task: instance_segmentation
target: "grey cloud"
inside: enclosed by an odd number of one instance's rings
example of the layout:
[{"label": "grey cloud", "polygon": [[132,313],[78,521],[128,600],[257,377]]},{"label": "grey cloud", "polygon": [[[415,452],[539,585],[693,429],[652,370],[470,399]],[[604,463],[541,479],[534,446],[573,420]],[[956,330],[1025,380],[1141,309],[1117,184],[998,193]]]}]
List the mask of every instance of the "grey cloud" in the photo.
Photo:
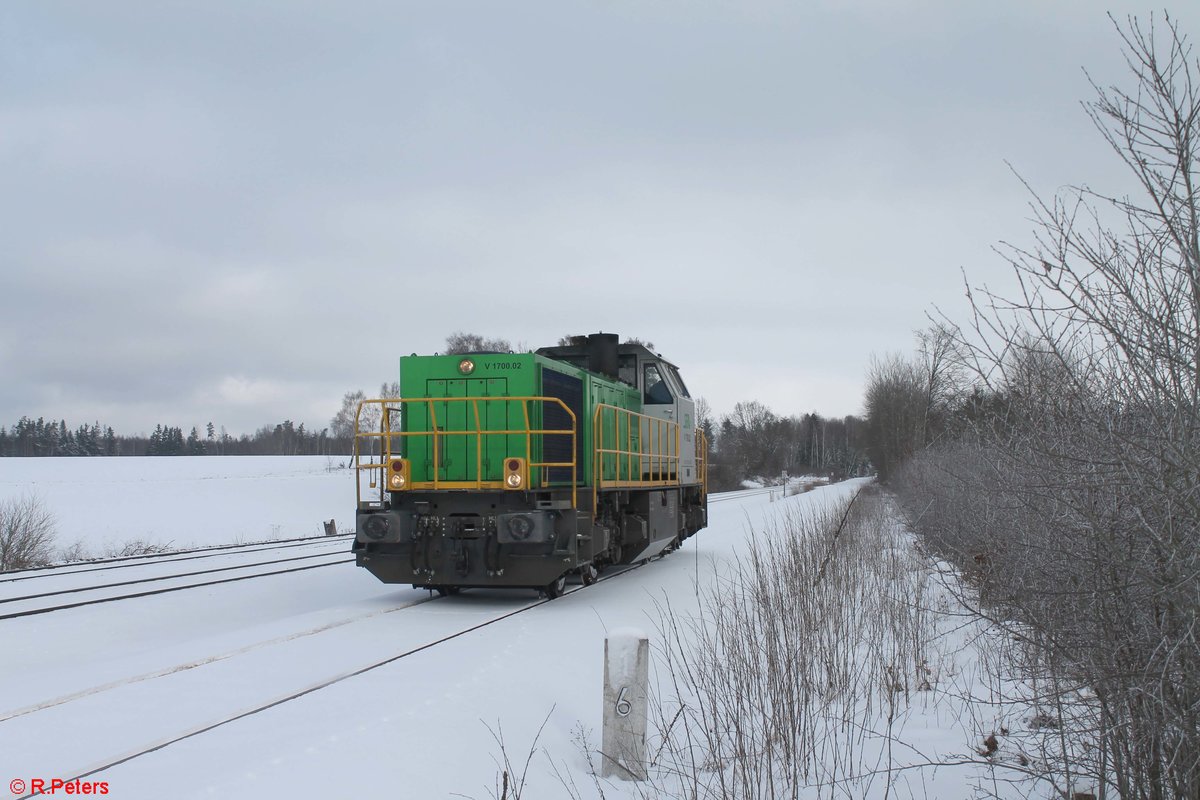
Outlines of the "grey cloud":
[{"label": "grey cloud", "polygon": [[960,305],[959,268],[1002,286],[1004,270],[989,245],[1025,235],[1024,192],[1003,163],[1007,158],[1044,191],[1074,180],[1121,180],[1076,105],[1089,91],[1078,67],[1120,79],[1116,40],[1102,14],[1082,2],[1004,4],[988,10],[955,3],[633,3],[283,3],[260,1],[217,7],[201,2],[6,4],[0,11],[0,211],[6,222],[0,250],[0,425],[27,414],[109,421],[124,428],[214,421],[239,431],[288,417],[323,427],[345,391],[393,379],[399,354],[435,351],[455,328],[542,345],[565,333],[604,329],[651,338],[687,372],[693,388],[722,412],[752,391],[784,413],[815,409],[840,415],[858,409],[857,387],[872,351],[904,348],[930,304]]}]

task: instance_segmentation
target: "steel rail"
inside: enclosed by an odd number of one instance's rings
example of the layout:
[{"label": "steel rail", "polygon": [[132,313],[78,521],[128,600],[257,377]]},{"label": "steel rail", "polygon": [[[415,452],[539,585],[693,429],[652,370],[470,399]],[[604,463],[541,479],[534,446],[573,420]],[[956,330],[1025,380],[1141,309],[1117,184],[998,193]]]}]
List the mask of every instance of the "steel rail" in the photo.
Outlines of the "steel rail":
[{"label": "steel rail", "polygon": [[[142,554],[52,564],[15,570],[0,571],[0,583],[40,577],[47,571],[63,571],[56,574],[69,574],[116,568],[116,567],[96,567],[88,566],[82,569],[71,569],[79,566],[154,559],[162,561],[184,560],[217,556],[235,552],[254,552],[247,549],[254,548],[263,550],[297,546],[324,541],[342,540],[355,534],[339,534],[335,536],[313,536],[279,540],[268,542],[261,541],[236,544],[226,544]],[[19,575],[17,574],[37,571],[38,575]],[[139,564],[124,564],[123,566],[139,566]],[[188,558],[172,558],[181,555]],[[203,555],[188,555],[199,552]]]},{"label": "steel rail", "polygon": [[293,543],[273,545],[258,543],[213,547],[220,552],[208,552],[197,555],[187,555],[177,558],[170,557],[182,553],[197,552],[195,551],[176,551],[112,559],[125,562],[126,558],[157,559],[152,561],[140,561],[136,563],[121,563],[75,569],[69,568],[86,564],[102,564],[106,561],[95,561],[75,562],[38,567],[38,574],[6,578],[0,577],[0,584],[50,577],[59,577],[125,568],[131,568],[217,557],[312,546],[328,542],[341,542],[355,534],[341,534],[337,536],[308,537],[300,540],[283,540]]},{"label": "steel rail", "polygon": [[96,584],[14,597],[0,598],[0,605],[15,602],[76,593],[184,578],[229,571],[328,557],[344,554],[340,552],[327,552],[242,564],[188,572],[149,577],[103,584]]},{"label": "steel rail", "polygon": [[197,583],[176,587],[170,587],[129,594],[90,600],[16,612],[0,615],[0,621],[30,616],[116,601],[156,595],[196,588],[211,586],[251,579],[292,573],[353,562],[354,557],[331,562],[247,575]]},{"label": "steel rail", "polygon": [[752,497],[771,492],[782,487],[764,487],[762,488],[741,490],[710,495],[708,502],[713,503]]}]

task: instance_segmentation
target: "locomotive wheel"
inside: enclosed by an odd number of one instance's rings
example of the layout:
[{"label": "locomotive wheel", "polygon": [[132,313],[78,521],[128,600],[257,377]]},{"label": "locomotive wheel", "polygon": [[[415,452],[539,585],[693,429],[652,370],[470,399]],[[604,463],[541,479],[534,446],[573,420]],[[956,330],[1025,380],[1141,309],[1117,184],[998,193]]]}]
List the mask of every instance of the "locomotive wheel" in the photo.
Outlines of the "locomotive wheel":
[{"label": "locomotive wheel", "polygon": [[542,588],[541,593],[548,599],[554,599],[560,597],[564,593],[566,580],[565,573]]},{"label": "locomotive wheel", "polygon": [[594,584],[598,579],[599,572],[595,566],[591,564],[587,564],[580,568],[580,573],[583,585],[585,586]]},{"label": "locomotive wheel", "polygon": [[440,586],[434,588],[439,597],[443,597],[451,595],[455,595],[460,592],[460,588],[453,586]]}]

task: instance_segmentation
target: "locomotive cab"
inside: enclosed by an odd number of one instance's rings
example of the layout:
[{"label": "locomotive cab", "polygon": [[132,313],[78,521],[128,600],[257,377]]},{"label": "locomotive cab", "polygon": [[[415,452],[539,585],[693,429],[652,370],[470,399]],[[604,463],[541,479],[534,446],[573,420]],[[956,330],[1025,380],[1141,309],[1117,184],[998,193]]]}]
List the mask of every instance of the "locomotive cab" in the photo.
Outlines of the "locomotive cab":
[{"label": "locomotive cab", "polygon": [[[678,445],[678,467],[681,479],[688,483],[694,479],[696,468],[695,430],[694,425],[695,405],[675,366],[659,357],[641,357],[639,374],[644,414],[679,424],[680,441]],[[667,443],[671,453],[676,454],[674,443]]]},{"label": "locomotive cab", "polygon": [[[587,337],[574,337],[571,345],[542,348],[538,353],[585,368],[601,368],[615,360],[615,378],[637,389],[642,398],[643,411],[645,415],[679,425],[680,442],[667,441],[662,444],[677,461],[680,480],[693,483],[699,475],[696,460],[695,404],[676,366],[641,344],[619,344],[616,334],[594,334]],[[655,432],[647,425],[643,435],[653,436]],[[604,350],[613,350],[616,354],[604,354]]]}]

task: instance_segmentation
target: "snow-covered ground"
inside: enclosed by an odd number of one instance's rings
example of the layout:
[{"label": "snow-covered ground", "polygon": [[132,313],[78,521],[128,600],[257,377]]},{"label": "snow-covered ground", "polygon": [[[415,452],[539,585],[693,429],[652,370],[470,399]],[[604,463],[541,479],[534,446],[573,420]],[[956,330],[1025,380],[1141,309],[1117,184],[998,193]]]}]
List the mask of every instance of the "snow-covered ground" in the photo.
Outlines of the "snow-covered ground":
[{"label": "snow-covered ground", "polygon": [[208,456],[204,457],[152,457],[0,458],[0,501],[28,495],[36,496],[57,519],[58,543],[64,547],[80,542],[93,555],[134,540],[176,548],[321,535],[323,521],[334,519],[341,530],[352,530],[355,501],[353,482],[344,469],[349,457]]},{"label": "snow-covered ground", "polygon": [[[384,585],[350,563],[0,621],[0,776],[10,781],[77,777],[107,783],[109,796],[120,798],[295,797],[488,798],[495,794],[499,730],[518,768],[544,721],[524,798],[567,797],[551,760],[591,796],[588,760],[575,743],[579,729],[600,733],[605,633],[630,626],[653,632],[658,621],[655,602],[668,598],[677,609],[695,602],[697,586],[745,550],[747,537],[782,508],[844,501],[862,482],[850,481],[787,498],[752,492],[728,497],[710,506],[710,525],[675,554],[474,631],[474,626],[537,601],[530,592],[472,591],[443,599],[406,587]],[[58,515],[65,535],[91,530],[117,536],[128,518],[154,516],[133,534],[181,544],[314,534],[321,518],[351,518],[354,485],[346,472],[325,473],[325,459],[163,459],[109,460],[107,473],[79,461],[16,459],[0,460],[3,493],[19,493],[33,484]],[[937,755],[970,751],[969,735],[952,712],[935,704],[917,713],[922,752]],[[965,796],[978,774],[959,768],[919,777],[917,796]],[[632,785],[608,786],[607,797],[637,796]],[[0,589],[0,615],[4,598],[30,593],[27,587]]]}]

